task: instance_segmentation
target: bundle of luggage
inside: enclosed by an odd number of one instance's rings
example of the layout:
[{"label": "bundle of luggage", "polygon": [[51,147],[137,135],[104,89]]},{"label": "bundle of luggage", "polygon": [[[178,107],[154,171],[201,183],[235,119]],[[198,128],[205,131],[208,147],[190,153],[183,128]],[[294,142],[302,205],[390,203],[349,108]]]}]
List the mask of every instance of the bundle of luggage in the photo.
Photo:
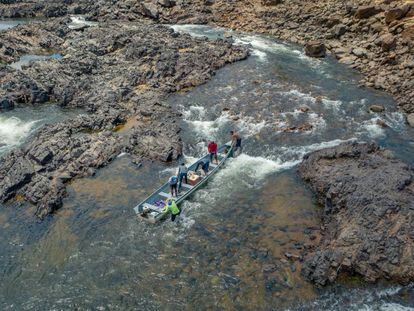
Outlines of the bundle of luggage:
[{"label": "bundle of luggage", "polygon": [[188,183],[193,186],[197,184],[202,178],[197,172],[189,171],[188,174]]}]

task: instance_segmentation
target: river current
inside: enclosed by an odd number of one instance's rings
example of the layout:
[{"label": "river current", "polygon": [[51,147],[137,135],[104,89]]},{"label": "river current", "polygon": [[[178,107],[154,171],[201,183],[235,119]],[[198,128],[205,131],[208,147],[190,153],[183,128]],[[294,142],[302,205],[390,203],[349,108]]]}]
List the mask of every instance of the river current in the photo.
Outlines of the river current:
[{"label": "river current", "polygon": [[[171,96],[169,103],[184,115],[182,122],[185,159],[189,163],[205,152],[206,141],[213,138],[222,143],[229,140],[229,129],[237,129],[244,138],[244,154],[230,161],[209,184],[184,204],[182,215],[177,223],[166,222],[155,226],[141,222],[134,216],[132,207],[175,171],[176,166],[145,162],[140,168],[130,163],[129,155],[122,155],[92,178],[78,180],[71,183],[62,209],[42,223],[33,222],[32,210],[19,201],[0,208],[0,273],[0,309],[5,310],[62,310],[66,309],[119,310],[245,309],[256,310],[414,310],[414,289],[412,285],[400,286],[384,283],[369,286],[356,277],[341,277],[334,286],[318,289],[300,277],[300,263],[285,254],[299,254],[305,245],[319,238],[318,233],[320,208],[307,188],[296,175],[295,167],[307,152],[351,140],[374,140],[383,146],[392,149],[397,156],[413,164],[414,131],[406,126],[402,114],[396,111],[394,101],[384,93],[358,87],[358,75],[330,58],[319,60],[306,57],[300,47],[279,42],[267,37],[233,33],[236,44],[251,44],[252,56],[245,60],[225,67],[209,82],[192,90]],[[206,26],[173,26],[174,30],[214,39],[224,36],[225,30]],[[0,139],[3,120],[20,120],[19,130],[34,122],[29,111],[14,110],[0,120]],[[386,109],[384,114],[369,113],[368,106],[381,103]],[[16,142],[11,138],[14,147],[30,138],[31,126]]]}]

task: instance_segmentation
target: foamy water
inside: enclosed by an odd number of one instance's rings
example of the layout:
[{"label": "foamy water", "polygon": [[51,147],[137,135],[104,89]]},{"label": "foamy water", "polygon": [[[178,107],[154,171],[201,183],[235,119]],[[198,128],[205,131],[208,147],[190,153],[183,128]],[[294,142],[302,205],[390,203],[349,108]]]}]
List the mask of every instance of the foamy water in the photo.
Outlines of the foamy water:
[{"label": "foamy water", "polygon": [[52,54],[50,55],[25,55],[20,58],[19,61],[10,64],[10,67],[20,70],[22,70],[22,67],[28,65],[33,62],[40,61],[44,61],[52,59],[61,59],[63,55],[59,54]]},{"label": "foamy water", "polygon": [[98,23],[96,22],[91,21],[87,21],[84,16],[78,15],[76,16],[71,16],[71,21],[68,25],[69,28],[71,29],[75,29],[79,27],[84,26],[94,27],[98,25]]},{"label": "foamy water", "polygon": [[0,150],[21,144],[27,137],[38,121],[33,121],[25,122],[16,117],[8,117],[0,116]]}]

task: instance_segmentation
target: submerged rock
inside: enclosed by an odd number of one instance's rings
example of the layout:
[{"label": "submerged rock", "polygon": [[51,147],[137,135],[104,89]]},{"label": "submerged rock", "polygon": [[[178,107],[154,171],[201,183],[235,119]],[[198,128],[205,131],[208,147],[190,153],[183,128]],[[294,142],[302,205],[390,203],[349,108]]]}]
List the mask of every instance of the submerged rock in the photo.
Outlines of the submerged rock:
[{"label": "submerged rock", "polygon": [[372,282],[382,278],[403,283],[414,281],[414,221],[414,170],[373,143],[360,143],[352,142],[314,152],[305,157],[298,170],[300,175],[316,193],[319,202],[324,206],[323,219],[323,237],[317,251],[307,254],[302,274],[320,286],[334,281],[340,272],[362,275],[366,280]]},{"label": "submerged rock", "polygon": [[369,108],[369,110],[373,112],[380,113],[385,111],[385,107],[381,105],[375,104],[373,106],[372,104]]}]

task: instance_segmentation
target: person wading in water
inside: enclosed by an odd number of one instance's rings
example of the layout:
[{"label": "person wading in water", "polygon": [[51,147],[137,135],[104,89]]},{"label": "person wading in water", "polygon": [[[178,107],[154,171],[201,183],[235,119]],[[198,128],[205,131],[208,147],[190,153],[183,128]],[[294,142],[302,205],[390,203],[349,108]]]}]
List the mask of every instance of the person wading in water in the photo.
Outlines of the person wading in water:
[{"label": "person wading in water", "polygon": [[171,221],[175,221],[175,219],[181,212],[176,203],[175,200],[171,199],[167,199],[166,204],[162,212],[165,213],[169,211],[171,212]]}]

